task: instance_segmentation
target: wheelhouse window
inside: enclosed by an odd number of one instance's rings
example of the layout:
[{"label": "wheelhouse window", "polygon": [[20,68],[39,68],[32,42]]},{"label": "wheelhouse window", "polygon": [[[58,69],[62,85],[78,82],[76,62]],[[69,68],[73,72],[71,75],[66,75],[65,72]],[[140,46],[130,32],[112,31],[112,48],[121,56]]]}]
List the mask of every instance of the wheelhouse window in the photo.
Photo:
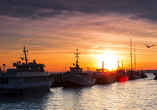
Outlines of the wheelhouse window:
[{"label": "wheelhouse window", "polygon": [[40,65],[39,70],[40,72],[44,72],[44,68],[41,66]]},{"label": "wheelhouse window", "polygon": [[32,71],[32,69],[33,68],[29,67],[29,71]]}]

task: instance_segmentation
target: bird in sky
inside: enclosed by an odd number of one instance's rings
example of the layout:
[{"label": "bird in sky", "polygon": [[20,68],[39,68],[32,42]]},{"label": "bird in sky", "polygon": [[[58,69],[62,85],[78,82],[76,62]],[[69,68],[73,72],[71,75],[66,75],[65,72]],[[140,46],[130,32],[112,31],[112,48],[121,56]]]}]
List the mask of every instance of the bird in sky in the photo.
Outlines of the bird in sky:
[{"label": "bird in sky", "polygon": [[149,46],[145,44],[145,47],[146,45],[148,49],[149,48],[153,46],[155,46],[155,44],[151,45],[149,45]]}]

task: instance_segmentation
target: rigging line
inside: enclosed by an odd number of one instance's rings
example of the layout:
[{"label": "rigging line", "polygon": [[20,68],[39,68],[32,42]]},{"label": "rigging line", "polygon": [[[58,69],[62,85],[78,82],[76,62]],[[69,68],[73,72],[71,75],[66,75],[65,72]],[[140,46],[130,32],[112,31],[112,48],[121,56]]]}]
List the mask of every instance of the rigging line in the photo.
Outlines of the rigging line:
[{"label": "rigging line", "polygon": [[[21,59],[21,57],[20,57],[15,60],[11,62],[6,64],[6,66],[9,66],[14,63],[19,59]],[[21,56],[23,55],[22,53]]]},{"label": "rigging line", "polygon": [[69,65],[70,62],[73,62],[71,61],[75,58],[73,57],[74,58],[65,66]]},{"label": "rigging line", "polygon": [[80,59],[88,69],[90,68],[83,62],[84,61]]}]

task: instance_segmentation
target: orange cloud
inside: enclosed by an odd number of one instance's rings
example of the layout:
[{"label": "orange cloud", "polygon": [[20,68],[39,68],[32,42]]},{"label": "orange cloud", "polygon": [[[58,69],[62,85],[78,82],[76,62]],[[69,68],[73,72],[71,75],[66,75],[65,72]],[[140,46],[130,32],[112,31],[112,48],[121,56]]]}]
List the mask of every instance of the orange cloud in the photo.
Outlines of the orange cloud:
[{"label": "orange cloud", "polygon": [[[86,65],[89,65],[94,71],[97,61],[94,56],[98,54],[103,54],[108,50],[112,51],[114,55],[118,55],[120,59],[123,59],[125,65],[129,68],[130,62],[130,46],[129,41],[131,37],[136,46],[137,62],[137,68],[140,69],[144,66],[146,69],[146,64],[142,63],[145,60],[149,61],[150,59],[154,59],[152,64],[156,63],[156,47],[150,48],[149,50],[145,48],[144,43],[152,44],[156,43],[156,35],[157,27],[156,23],[147,19],[140,19],[136,16],[132,14],[103,13],[93,14],[86,14],[75,11],[73,12],[64,11],[62,14],[47,18],[34,19],[22,18],[15,18],[4,16],[0,16],[0,44],[1,48],[0,51],[0,55],[1,59],[3,59],[0,65],[4,62],[14,61],[18,55],[20,58],[24,45],[29,50],[28,57],[30,60],[37,59],[37,63],[38,62],[44,63],[48,71],[60,71],[65,70],[66,64],[74,57],[75,50],[78,48],[81,54],[80,58],[85,59]],[[44,10],[47,11],[53,11],[51,10]],[[12,58],[8,57],[12,55]],[[154,69],[157,68],[153,66]]]}]

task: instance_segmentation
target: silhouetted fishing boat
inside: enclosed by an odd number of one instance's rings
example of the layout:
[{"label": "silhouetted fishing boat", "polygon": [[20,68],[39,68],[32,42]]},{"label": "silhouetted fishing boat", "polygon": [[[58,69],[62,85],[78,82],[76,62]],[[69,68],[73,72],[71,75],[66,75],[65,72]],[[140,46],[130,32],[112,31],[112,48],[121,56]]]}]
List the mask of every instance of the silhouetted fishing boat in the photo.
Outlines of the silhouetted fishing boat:
[{"label": "silhouetted fishing boat", "polygon": [[157,69],[156,72],[153,74],[155,75],[154,79],[157,80]]},{"label": "silhouetted fishing boat", "polygon": [[[17,62],[18,63],[13,63],[13,67],[14,66],[17,68],[15,69],[7,69],[7,72],[1,72],[0,75],[0,94],[4,94],[21,95],[31,93],[36,93],[40,92],[47,91],[49,90],[52,83],[53,79],[49,79],[49,73],[44,71],[44,64],[37,64],[35,60],[33,62],[29,63],[26,61],[28,60],[26,54],[27,50],[26,52],[25,48],[24,46],[24,51],[23,51],[25,55],[25,63],[22,63],[21,65],[21,61]],[[23,57],[22,59],[24,59]]]},{"label": "silhouetted fishing boat", "polygon": [[129,78],[125,71],[123,67],[123,62],[122,64],[122,68],[119,67],[119,59],[118,62],[118,69],[116,71],[116,81],[119,82],[123,82],[128,81]]},{"label": "silhouetted fishing boat", "polygon": [[94,76],[96,78],[96,82],[94,83],[99,84],[107,84],[115,82],[116,78],[115,80],[115,73],[112,72],[107,69],[104,69],[104,60],[102,63],[102,68],[100,69],[96,69],[96,73],[95,71]]},{"label": "silhouetted fishing boat", "polygon": [[131,80],[140,79],[141,78],[141,74],[140,76],[139,72],[135,71],[131,70],[133,71],[130,70],[129,72],[128,70],[126,74],[128,75],[130,81]]},{"label": "silhouetted fishing boat", "polygon": [[135,72],[132,68],[132,43],[130,38],[130,49],[131,63],[131,68],[128,72],[127,70],[127,74],[129,78],[129,80],[131,80],[140,79],[141,77],[141,76],[137,70],[136,72],[136,56],[134,57],[135,61]]},{"label": "silhouetted fishing boat", "polygon": [[141,78],[147,78],[147,75],[145,74],[143,70],[141,72]]},{"label": "silhouetted fishing boat", "polygon": [[117,70],[116,73],[116,81],[119,82],[124,82],[129,80],[129,76],[128,75],[125,71],[126,70],[121,69],[119,70]]},{"label": "silhouetted fishing boat", "polygon": [[91,71],[85,72],[83,72],[83,68],[80,68],[78,64],[79,63],[78,60],[79,55],[78,57],[79,52],[78,54],[78,48],[76,54],[75,52],[76,56],[76,62],[75,67],[70,67],[70,71],[67,72],[63,74],[62,78],[63,82],[63,86],[75,86],[73,87],[78,86],[86,86],[95,84],[95,78],[93,78],[93,73],[92,75]]}]

